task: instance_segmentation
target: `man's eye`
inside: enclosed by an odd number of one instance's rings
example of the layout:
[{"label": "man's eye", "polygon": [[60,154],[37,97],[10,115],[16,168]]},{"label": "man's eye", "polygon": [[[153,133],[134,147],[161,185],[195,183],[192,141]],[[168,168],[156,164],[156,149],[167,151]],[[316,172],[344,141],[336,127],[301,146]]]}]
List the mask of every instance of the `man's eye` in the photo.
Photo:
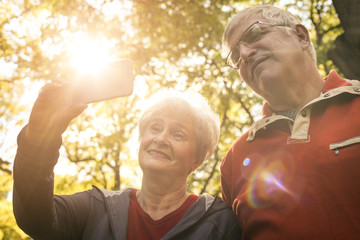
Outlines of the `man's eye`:
[{"label": "man's eye", "polygon": [[236,46],[231,53],[230,58],[231,62],[235,65],[238,63],[240,56],[240,51],[238,46]]},{"label": "man's eye", "polygon": [[250,44],[251,43],[253,43],[257,41],[265,34],[265,30],[258,26],[255,26],[247,32],[246,33],[243,37],[242,40],[242,42]]}]

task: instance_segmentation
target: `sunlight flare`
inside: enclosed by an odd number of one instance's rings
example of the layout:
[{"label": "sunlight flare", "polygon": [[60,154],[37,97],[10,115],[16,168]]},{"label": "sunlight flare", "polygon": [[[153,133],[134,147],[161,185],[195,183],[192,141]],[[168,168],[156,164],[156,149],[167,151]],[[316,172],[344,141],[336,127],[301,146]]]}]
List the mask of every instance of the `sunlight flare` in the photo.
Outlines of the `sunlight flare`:
[{"label": "sunlight flare", "polygon": [[110,62],[114,61],[115,57],[110,53],[113,44],[108,43],[97,39],[92,39],[88,38],[88,39],[83,40],[73,44],[69,49],[70,57],[70,63],[71,67],[75,69],[80,75],[87,74],[96,74],[106,67]]}]

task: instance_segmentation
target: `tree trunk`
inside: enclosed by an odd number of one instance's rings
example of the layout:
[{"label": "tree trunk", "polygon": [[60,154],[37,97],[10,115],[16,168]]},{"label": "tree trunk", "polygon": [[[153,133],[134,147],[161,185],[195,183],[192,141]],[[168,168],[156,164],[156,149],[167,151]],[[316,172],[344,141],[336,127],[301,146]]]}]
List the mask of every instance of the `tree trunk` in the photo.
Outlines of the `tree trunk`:
[{"label": "tree trunk", "polygon": [[328,56],[347,78],[360,80],[360,29],[359,25],[360,21],[360,0],[333,0],[333,4],[340,20],[342,26],[344,30],[344,33],[338,37],[335,42],[335,48],[328,51]]}]

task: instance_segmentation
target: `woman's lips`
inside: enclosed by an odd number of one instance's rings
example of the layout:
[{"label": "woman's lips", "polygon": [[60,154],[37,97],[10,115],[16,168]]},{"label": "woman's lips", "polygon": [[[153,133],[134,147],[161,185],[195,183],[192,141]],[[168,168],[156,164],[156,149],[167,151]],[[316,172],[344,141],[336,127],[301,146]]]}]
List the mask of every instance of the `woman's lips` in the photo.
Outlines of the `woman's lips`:
[{"label": "woman's lips", "polygon": [[164,158],[170,160],[170,157],[166,154],[164,152],[152,149],[147,152],[153,157],[158,158]]}]

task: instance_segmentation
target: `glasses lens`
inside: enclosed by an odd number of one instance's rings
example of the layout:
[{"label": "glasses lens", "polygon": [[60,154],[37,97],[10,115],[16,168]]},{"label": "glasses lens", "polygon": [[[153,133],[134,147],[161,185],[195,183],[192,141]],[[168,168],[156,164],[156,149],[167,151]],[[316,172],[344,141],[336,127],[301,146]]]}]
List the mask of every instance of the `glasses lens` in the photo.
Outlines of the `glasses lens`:
[{"label": "glasses lens", "polygon": [[240,56],[240,45],[250,45],[258,41],[266,34],[268,30],[266,29],[270,26],[279,26],[281,25],[277,25],[268,23],[264,23],[257,21],[252,24],[243,34],[237,44],[231,51],[227,59],[227,64],[232,67],[235,68],[239,68],[239,64],[241,59]]},{"label": "glasses lens", "polygon": [[250,44],[255,42],[260,39],[264,32],[264,29],[258,25],[255,25],[246,32],[244,34],[241,41],[247,44]]},{"label": "glasses lens", "polygon": [[237,65],[240,60],[240,50],[238,46],[235,46],[232,50],[227,60],[228,65],[229,65],[234,68],[237,68]]},{"label": "glasses lens", "polygon": [[240,45],[242,44],[249,45],[261,39],[261,38],[265,33],[265,27],[261,26],[257,23],[258,24],[255,24],[251,27],[245,32],[244,33],[241,38],[237,45],[233,48],[229,56],[227,61],[228,65],[233,66],[231,67],[237,68],[240,61]]}]

